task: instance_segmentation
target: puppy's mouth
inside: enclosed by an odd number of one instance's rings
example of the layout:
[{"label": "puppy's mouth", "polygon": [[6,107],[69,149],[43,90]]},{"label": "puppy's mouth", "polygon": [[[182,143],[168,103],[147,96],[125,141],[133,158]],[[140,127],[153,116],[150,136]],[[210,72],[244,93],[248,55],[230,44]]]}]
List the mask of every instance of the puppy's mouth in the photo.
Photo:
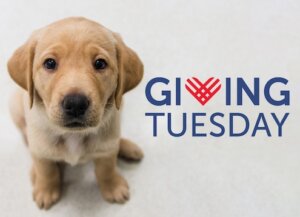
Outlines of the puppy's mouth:
[{"label": "puppy's mouth", "polygon": [[68,119],[70,118],[65,118],[62,124],[62,126],[66,129],[73,130],[86,130],[86,129],[95,127],[97,124],[97,123],[94,118],[93,120],[82,118],[76,118]]},{"label": "puppy's mouth", "polygon": [[84,122],[76,121],[71,121],[73,122],[66,123],[64,126],[67,128],[73,128],[71,129],[76,128],[84,128],[88,127]]}]

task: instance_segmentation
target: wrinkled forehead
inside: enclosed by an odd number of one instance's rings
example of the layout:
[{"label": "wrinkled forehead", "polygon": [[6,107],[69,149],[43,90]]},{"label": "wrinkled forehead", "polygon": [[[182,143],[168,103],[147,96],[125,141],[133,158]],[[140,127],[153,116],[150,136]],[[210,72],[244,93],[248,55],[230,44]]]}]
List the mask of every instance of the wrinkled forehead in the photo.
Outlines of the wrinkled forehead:
[{"label": "wrinkled forehead", "polygon": [[43,29],[39,35],[39,37],[36,49],[37,54],[42,54],[46,52],[69,53],[75,53],[80,54],[86,52],[92,52],[96,53],[100,51],[104,51],[111,55],[115,53],[115,40],[113,35],[111,31],[100,25],[96,23],[90,22],[65,22],[61,23],[55,23],[48,26]]}]

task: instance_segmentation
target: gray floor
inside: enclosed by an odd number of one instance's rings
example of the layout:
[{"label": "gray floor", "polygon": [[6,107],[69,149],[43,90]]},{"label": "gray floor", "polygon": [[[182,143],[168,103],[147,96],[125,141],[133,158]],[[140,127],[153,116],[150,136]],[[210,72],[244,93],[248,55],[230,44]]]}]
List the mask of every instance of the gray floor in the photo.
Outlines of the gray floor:
[{"label": "gray floor", "polygon": [[[5,217],[34,216],[122,216],[197,217],[201,216],[218,217],[251,217],[300,217],[300,149],[297,133],[299,134],[300,30],[300,3],[296,0],[243,1],[237,0],[199,1],[88,1],[36,1],[32,0],[20,1],[0,1],[0,90],[1,96],[0,119],[0,215]],[[131,188],[131,200],[124,205],[111,205],[103,200],[97,188],[91,165],[67,168],[64,193],[60,202],[47,212],[38,210],[32,200],[29,178],[30,158],[20,136],[10,121],[7,106],[9,95],[15,86],[9,78],[6,69],[6,62],[13,50],[24,42],[33,30],[55,20],[72,15],[85,16],[100,22],[113,30],[120,32],[128,45],[138,52],[145,65],[145,77],[141,85],[125,97],[125,105],[122,124],[123,134],[137,142],[145,151],[145,159],[139,164],[131,164],[119,161],[120,172],[127,178]],[[175,106],[156,108],[147,101],[144,95],[145,84],[153,77],[164,76],[170,79],[169,89],[174,89],[175,77],[181,77],[183,81],[194,74],[203,79],[213,76],[218,77],[223,81],[225,77],[242,77],[246,79],[260,77],[262,84],[272,77],[277,76],[287,77],[290,81],[288,87],[291,91],[291,106],[277,109],[263,102],[259,107],[253,107],[249,102],[241,108],[234,106],[226,107],[224,101],[224,92],[220,92],[204,109],[185,91],[182,96],[182,106]],[[272,131],[276,135],[276,128],[269,115],[272,110],[280,114],[291,112],[290,116],[284,128],[284,138],[268,138],[260,133],[255,139],[248,135],[241,138],[230,138],[227,131],[223,138],[192,138],[191,133],[191,113],[200,110],[208,114],[219,111],[225,113],[237,111],[249,115],[252,129],[258,112],[265,112]],[[144,113],[153,111],[172,112],[172,117],[179,130],[182,112],[188,112],[187,134],[180,138],[174,138],[168,135],[166,125],[166,118],[159,121],[159,137],[152,137],[152,122]],[[212,128],[206,116],[204,131],[209,132]],[[223,121],[228,124],[228,114]],[[278,94],[279,86],[273,93]]]}]

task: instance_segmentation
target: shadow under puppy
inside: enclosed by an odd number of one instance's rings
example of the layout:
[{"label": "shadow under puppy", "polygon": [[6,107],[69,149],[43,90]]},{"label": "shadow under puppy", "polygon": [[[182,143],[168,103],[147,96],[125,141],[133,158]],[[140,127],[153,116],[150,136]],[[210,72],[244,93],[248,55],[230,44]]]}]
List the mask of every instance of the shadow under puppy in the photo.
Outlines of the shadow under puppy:
[{"label": "shadow under puppy", "polygon": [[94,161],[96,178],[103,196],[107,201],[122,203],[129,199],[129,191],[127,181],[116,171],[116,161],[118,155],[135,160],[140,160],[143,156],[141,149],[136,145],[128,140],[120,138],[120,110],[122,95],[133,88],[141,81],[143,74],[143,65],[136,53],[125,45],[120,36],[97,23],[84,18],[68,18],[56,22],[34,32],[26,43],[15,51],[8,63],[8,70],[13,80],[26,91],[19,89],[12,98],[10,105],[10,109],[14,122],[21,131],[30,151],[33,161],[32,171],[33,197],[39,208],[49,209],[61,196],[61,173],[57,162],[66,162],[72,165],[89,161]]}]

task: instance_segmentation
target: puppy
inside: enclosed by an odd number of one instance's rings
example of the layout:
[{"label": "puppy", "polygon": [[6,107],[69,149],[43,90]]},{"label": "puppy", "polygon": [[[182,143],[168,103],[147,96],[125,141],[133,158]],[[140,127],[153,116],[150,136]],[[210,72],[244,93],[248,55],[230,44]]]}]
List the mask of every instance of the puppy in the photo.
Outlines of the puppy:
[{"label": "puppy", "polygon": [[33,160],[31,175],[33,187],[33,197],[39,208],[48,209],[61,197],[61,181],[62,175],[58,162],[64,162],[74,165],[90,161],[94,161],[96,178],[103,196],[109,202],[124,203],[129,197],[129,191],[127,181],[116,171],[116,161],[118,155],[135,160],[140,160],[143,156],[141,149],[136,145],[128,140],[120,138],[120,108],[123,94],[132,89],[141,81],[143,74],[143,65],[136,53],[125,45],[120,36],[97,23],[84,18],[68,18],[49,25],[34,32],[26,43],[16,50],[8,62],[8,70],[13,80],[23,89],[16,92],[10,103],[10,109],[14,122],[20,130],[29,149]]}]

